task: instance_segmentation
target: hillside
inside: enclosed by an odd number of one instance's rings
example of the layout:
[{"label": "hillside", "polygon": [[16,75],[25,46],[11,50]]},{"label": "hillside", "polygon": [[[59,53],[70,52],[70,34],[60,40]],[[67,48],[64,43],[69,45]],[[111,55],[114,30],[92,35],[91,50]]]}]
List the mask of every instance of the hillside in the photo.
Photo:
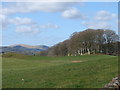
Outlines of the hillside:
[{"label": "hillside", "polygon": [[[3,83],[3,88],[102,88],[111,81],[112,78],[117,76],[118,74],[118,57],[116,56],[104,55],[100,54],[98,55],[93,55],[73,56],[60,56],[56,57],[46,56],[47,57],[41,56],[29,56],[27,55],[26,57],[21,55],[14,55],[10,57],[3,57]],[[24,57],[22,58],[19,57]]]},{"label": "hillside", "polygon": [[40,55],[55,56],[78,56],[88,54],[96,54],[98,53],[110,55],[116,55],[120,54],[120,47],[119,49],[120,44],[119,39],[119,35],[115,32],[113,30],[105,29],[107,30],[101,29],[88,29],[78,32],[74,32],[69,38],[69,39],[62,41],[64,42],[59,42],[59,43],[53,46],[48,50],[41,52]]},{"label": "hillside", "polygon": [[0,47],[0,53],[4,53],[13,52],[21,54],[32,55],[37,53],[38,52],[43,51],[48,49],[50,47],[43,45],[33,46],[22,44],[16,44],[18,45],[14,45],[8,46]]}]

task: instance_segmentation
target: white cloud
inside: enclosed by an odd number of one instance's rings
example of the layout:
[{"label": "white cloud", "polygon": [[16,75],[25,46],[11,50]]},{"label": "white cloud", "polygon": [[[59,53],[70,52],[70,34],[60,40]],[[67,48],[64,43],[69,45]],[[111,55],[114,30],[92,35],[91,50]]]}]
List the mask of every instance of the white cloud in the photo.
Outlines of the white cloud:
[{"label": "white cloud", "polygon": [[[55,29],[57,29],[59,26],[55,24],[50,23],[46,24],[40,25],[36,22],[34,21],[30,18],[22,17],[24,18],[20,17],[17,17],[13,18],[9,19],[11,18],[8,19],[8,18],[4,20],[4,22],[8,22],[8,24],[10,24],[11,26],[11,24],[15,25],[15,31],[19,33],[28,34],[36,34],[40,32],[41,30],[46,29],[52,29],[50,28]],[[3,25],[3,22],[2,23]]]},{"label": "white cloud", "polygon": [[50,28],[55,29],[57,29],[59,26],[58,25],[49,23],[50,24],[37,25],[39,24],[34,24],[28,25],[30,24],[26,25],[27,24],[22,25],[18,25],[16,26],[16,30],[15,31],[19,33],[28,34],[37,34],[41,31],[43,31],[43,29],[52,29]]},{"label": "white cloud", "polygon": [[51,29],[49,28],[55,29],[59,28],[59,26],[55,24],[50,23],[46,24],[40,25],[40,28],[43,29]]},{"label": "white cloud", "polygon": [[75,8],[70,8],[72,9],[65,10],[62,14],[63,17],[69,19],[79,19],[79,18],[83,19],[85,17]]},{"label": "white cloud", "polygon": [[76,4],[78,3],[76,3],[70,2],[72,3],[64,2],[38,2],[40,3],[36,2],[22,2],[24,3],[20,2],[16,2],[18,3],[13,3],[7,6],[2,8],[2,12],[5,14],[9,14],[20,13],[26,13],[39,11],[50,12],[60,12],[68,9],[72,6]]},{"label": "white cloud", "polygon": [[35,34],[40,32],[38,31],[40,31],[38,27],[33,26],[21,25],[22,26],[17,26],[16,28],[16,32],[20,33],[29,34]]},{"label": "white cloud", "polygon": [[[9,14],[10,15],[18,13],[27,13],[40,11],[49,12],[62,12],[70,8],[76,4],[78,3],[70,2],[72,3],[64,2],[38,2],[40,3],[36,2],[14,2],[12,3],[8,3],[4,5],[1,6],[0,9],[2,12],[1,12],[2,14],[0,16],[1,21],[0,22],[2,24],[2,28],[6,28],[9,24],[19,25],[17,26],[22,25],[24,25],[33,24],[37,22],[32,22],[34,21],[29,18],[22,18],[18,17],[14,18],[9,18]],[[50,28],[58,28],[58,26],[54,24],[55,25],[49,24],[45,24],[47,25],[43,25],[41,26],[40,24],[40,27],[45,28],[43,29]],[[4,19],[1,19],[2,18]]]},{"label": "white cloud", "polygon": [[33,19],[27,18],[16,17],[12,19],[9,19],[9,23],[17,25],[21,25],[24,24],[22,25],[27,24],[33,24],[35,23],[31,20]]},{"label": "white cloud", "polygon": [[98,22],[92,21],[94,22],[85,21],[80,24],[82,24],[88,28],[97,29],[111,29],[112,27],[112,25],[107,22],[101,21],[103,22],[100,22],[96,21]]},{"label": "white cloud", "polygon": [[7,28],[7,25],[11,25],[11,24],[15,25],[16,29],[16,32],[27,33],[29,33],[32,32],[30,33],[37,32],[40,30],[45,29],[52,29],[50,28],[55,29],[59,28],[59,26],[55,24],[50,23],[46,24],[39,25],[38,23],[34,21],[30,18],[22,17],[8,18],[5,16],[0,14],[0,22],[2,26],[2,28]]},{"label": "white cloud", "polygon": [[113,13],[107,12],[109,11],[102,10],[100,12],[99,10],[94,18],[97,20],[104,20],[102,21],[107,20],[111,20],[117,17],[117,15]]},{"label": "white cloud", "polygon": [[2,30],[7,29],[9,25],[13,24],[14,25],[19,25],[17,26],[22,25],[31,25],[36,23],[31,19],[29,18],[24,17],[26,18],[17,17],[13,18],[9,18],[5,15],[4,14],[0,14],[0,23],[2,27]]},{"label": "white cloud", "polygon": [[2,14],[0,14],[0,21],[6,19],[6,16]]},{"label": "white cloud", "polygon": [[7,19],[8,19],[6,15],[0,14],[0,29],[2,29],[2,30],[7,28],[8,27],[8,23],[9,23]]}]

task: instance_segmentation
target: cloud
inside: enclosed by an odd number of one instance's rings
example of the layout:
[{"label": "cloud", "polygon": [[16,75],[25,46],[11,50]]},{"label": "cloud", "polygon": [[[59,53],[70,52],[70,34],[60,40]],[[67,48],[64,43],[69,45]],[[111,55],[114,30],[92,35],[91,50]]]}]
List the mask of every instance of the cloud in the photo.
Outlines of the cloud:
[{"label": "cloud", "polygon": [[6,19],[6,16],[2,14],[0,14],[0,21]]},{"label": "cloud", "polygon": [[22,25],[31,25],[36,23],[31,19],[29,18],[24,17],[26,18],[17,17],[13,18],[10,18],[3,14],[0,14],[0,23],[2,27],[3,30],[8,28],[8,26],[12,24],[15,25],[19,25],[17,26]]},{"label": "cloud", "polygon": [[91,22],[87,21],[85,21],[81,23],[83,25],[87,27],[87,28],[98,29],[111,29],[112,27],[112,25],[107,22],[102,21],[100,22],[98,21],[94,22],[96,21]]},{"label": "cloud", "polygon": [[17,26],[15,31],[19,33],[28,34],[36,34],[40,32],[38,31],[40,31],[38,27],[33,25],[31,26],[23,25],[19,25],[21,26]]},{"label": "cloud", "polygon": [[[10,3],[7,3],[2,5],[2,14],[6,15],[7,16],[18,13],[27,13],[36,12],[40,11],[53,13],[56,12],[61,12],[63,17],[69,19],[73,19],[84,18],[84,16],[75,8],[71,8],[74,6],[78,4],[78,5],[82,2],[14,2]],[[22,23],[20,24],[24,23],[22,24],[27,23],[31,23],[31,20],[27,19],[29,18],[24,18],[21,20],[22,19],[18,17],[14,18],[16,19],[10,20],[10,24],[11,23],[17,24],[15,25]]]},{"label": "cloud", "polygon": [[40,28],[43,29],[51,29],[49,28],[55,29],[59,28],[59,26],[55,24],[50,23],[46,24],[40,25]]},{"label": "cloud", "polygon": [[9,23],[17,25],[21,25],[24,24],[22,25],[27,24],[34,24],[33,20],[29,18],[26,18],[16,17],[12,19],[9,19]]},{"label": "cloud", "polygon": [[110,20],[111,20],[117,17],[117,15],[113,13],[107,12],[109,11],[102,10],[100,12],[99,10],[94,18],[97,20],[104,20],[102,21],[107,20],[105,21]]},{"label": "cloud", "polygon": [[[13,3],[8,3],[4,4],[0,7],[1,11],[0,11],[2,14],[0,16],[0,20],[1,18],[0,24],[2,24],[2,28],[5,28],[11,24],[18,25],[18,26],[21,25],[26,25],[24,24],[28,25],[28,24],[30,25],[35,23],[37,22],[32,22],[34,21],[29,18],[22,18],[18,17],[14,18],[9,18],[9,16],[18,13],[16,14],[21,13],[28,13],[41,11],[46,12],[52,12],[50,13],[57,12],[62,12],[66,10],[71,8],[73,6],[79,3],[74,2],[76,3],[72,2],[68,3],[69,2],[38,2],[40,3],[36,2],[11,2]],[[39,26],[43,29],[44,27],[44,29],[49,28],[58,28],[58,26],[57,25],[47,24],[45,25],[41,25]],[[2,18],[4,19],[1,19]]]},{"label": "cloud", "polygon": [[28,24],[27,25],[25,24],[26,25],[21,24],[23,25],[18,25],[16,26],[16,30],[15,31],[19,33],[28,34],[37,34],[42,31],[44,30],[42,29],[57,29],[59,26],[55,24],[49,23],[47,24],[40,25],[38,24],[30,24],[32,25]]},{"label": "cloud", "polygon": [[72,3],[64,2],[38,2],[40,3],[36,2],[18,2],[16,3],[12,3],[8,5],[4,6],[3,6],[2,10],[3,14],[7,14],[22,13],[37,12],[37,11],[52,12],[61,12],[70,8],[70,7],[75,5],[76,4],[78,3],[70,2]]},{"label": "cloud", "polygon": [[8,23],[9,23],[7,19],[8,19],[6,15],[0,14],[0,28],[2,29],[6,29],[8,27]]},{"label": "cloud", "polygon": [[[111,24],[111,20],[116,20],[117,19],[116,17],[118,16],[115,14],[114,13],[111,13],[109,11],[102,10],[97,12],[95,16],[93,17],[91,19],[90,21],[89,20],[83,21],[80,23],[86,27],[88,28],[92,28],[92,29],[113,29],[113,30],[116,29],[116,27],[117,25],[115,24],[115,25],[113,25]],[[112,21],[113,23],[114,21]],[[116,18],[116,19],[115,18]],[[109,22],[108,22],[109,21]]]},{"label": "cloud", "polygon": [[72,9],[65,10],[62,14],[63,17],[69,19],[83,19],[85,17],[75,8],[70,8]]},{"label": "cloud", "polygon": [[[3,21],[8,23],[7,24],[7,25],[11,25],[11,24],[15,26],[15,31],[19,33],[28,34],[37,34],[44,29],[52,29],[50,28],[54,29],[57,29],[59,26],[55,24],[50,23],[46,24],[39,25],[38,23],[34,21],[30,18],[22,17],[8,18],[7,19],[2,17],[1,15],[0,18],[1,18],[5,19]],[[4,24],[2,21],[2,25],[4,25]]]}]

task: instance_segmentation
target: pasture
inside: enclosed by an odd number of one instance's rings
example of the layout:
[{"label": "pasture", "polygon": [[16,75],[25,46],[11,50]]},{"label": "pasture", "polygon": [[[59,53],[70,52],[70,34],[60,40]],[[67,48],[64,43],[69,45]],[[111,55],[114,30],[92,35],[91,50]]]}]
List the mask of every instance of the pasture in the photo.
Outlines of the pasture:
[{"label": "pasture", "polygon": [[118,60],[117,56],[101,55],[100,54],[96,55],[92,55],[74,56],[60,56],[56,57],[44,56],[34,56],[16,55],[18,54],[10,56],[4,57],[3,56],[2,63],[3,68],[2,79],[2,84],[3,88],[100,88],[104,87],[105,84],[109,83],[112,79],[114,77],[118,75]]}]

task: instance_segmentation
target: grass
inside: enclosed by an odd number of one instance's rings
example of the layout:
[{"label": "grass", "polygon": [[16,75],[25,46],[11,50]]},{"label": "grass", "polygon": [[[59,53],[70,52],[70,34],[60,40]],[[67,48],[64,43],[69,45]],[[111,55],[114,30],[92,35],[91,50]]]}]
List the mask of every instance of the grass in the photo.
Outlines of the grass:
[{"label": "grass", "polygon": [[[15,56],[9,57],[3,57],[3,88],[100,88],[104,87],[104,85],[110,82],[113,77],[117,76],[118,72],[118,60],[116,56],[102,55],[93,55],[73,56],[55,57],[35,56],[25,56],[22,58],[17,58],[16,55]],[[70,61],[74,61],[76,60],[83,61],[80,63],[73,63]],[[24,81],[22,80],[23,78],[24,80]]]}]

